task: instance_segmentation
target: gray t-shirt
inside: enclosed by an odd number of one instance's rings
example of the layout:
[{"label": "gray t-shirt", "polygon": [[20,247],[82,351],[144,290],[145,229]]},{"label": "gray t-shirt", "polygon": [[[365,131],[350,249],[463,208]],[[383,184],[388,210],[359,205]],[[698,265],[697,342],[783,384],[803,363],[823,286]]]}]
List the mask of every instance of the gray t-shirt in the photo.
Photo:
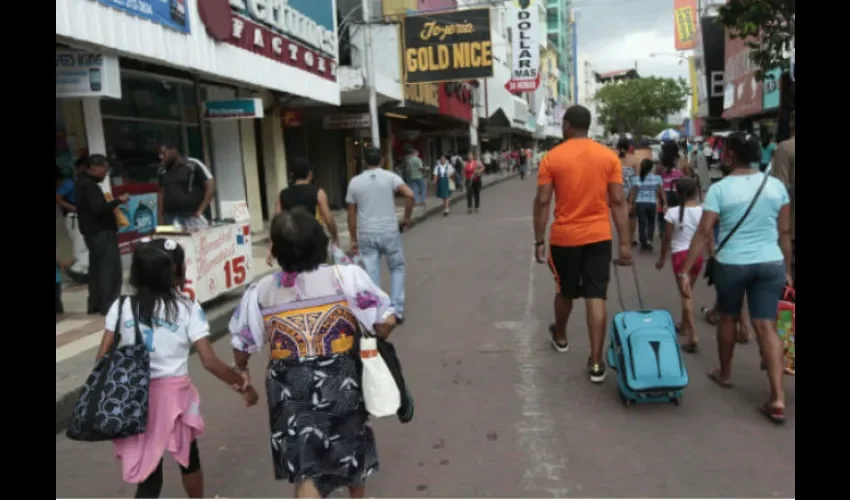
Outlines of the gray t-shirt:
[{"label": "gray t-shirt", "polygon": [[401,177],[394,173],[380,168],[372,168],[365,171],[352,178],[349,184],[346,197],[346,203],[357,205],[357,223],[359,232],[369,234],[398,231],[398,224],[394,196],[395,192],[405,183]]}]

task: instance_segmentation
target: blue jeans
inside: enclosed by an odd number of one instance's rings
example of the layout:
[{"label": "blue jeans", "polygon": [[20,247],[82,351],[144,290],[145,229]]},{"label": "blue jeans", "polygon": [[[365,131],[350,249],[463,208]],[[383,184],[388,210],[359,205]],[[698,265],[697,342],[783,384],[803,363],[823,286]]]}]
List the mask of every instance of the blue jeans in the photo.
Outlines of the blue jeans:
[{"label": "blue jeans", "polygon": [[785,285],[785,268],[784,261],[780,261],[741,265],[723,264],[715,260],[713,271],[713,275],[717,297],[717,303],[720,313],[724,315],[738,317],[741,311],[745,294],[748,302],[750,316],[754,320],[773,320],[777,317],[778,303]]},{"label": "blue jeans", "polygon": [[402,246],[401,233],[395,231],[387,233],[359,234],[359,251],[364,263],[367,272],[374,283],[380,287],[381,283],[380,277],[381,271],[381,256],[385,256],[390,273],[390,294],[391,303],[398,317],[403,319],[404,315],[405,292],[404,288],[406,272],[406,264]]},{"label": "blue jeans", "polygon": [[414,193],[415,204],[425,204],[427,191],[425,178],[421,179],[410,180],[409,183]]}]

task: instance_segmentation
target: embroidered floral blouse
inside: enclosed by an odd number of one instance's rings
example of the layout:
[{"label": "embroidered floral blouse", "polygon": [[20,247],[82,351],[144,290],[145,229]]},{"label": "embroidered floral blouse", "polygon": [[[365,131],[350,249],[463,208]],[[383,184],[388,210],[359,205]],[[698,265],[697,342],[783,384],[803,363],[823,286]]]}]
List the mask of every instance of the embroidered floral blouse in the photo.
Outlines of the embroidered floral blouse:
[{"label": "embroidered floral blouse", "polygon": [[272,358],[301,357],[316,357],[338,353],[351,343],[352,333],[345,328],[349,323],[352,329],[357,327],[351,323],[357,322],[363,330],[374,335],[374,324],[386,321],[394,312],[387,294],[374,284],[363,269],[355,265],[322,265],[316,270],[296,275],[282,272],[267,276],[250,286],[242,298],[229,323],[232,347],[243,352],[256,353],[266,344],[271,344]]}]

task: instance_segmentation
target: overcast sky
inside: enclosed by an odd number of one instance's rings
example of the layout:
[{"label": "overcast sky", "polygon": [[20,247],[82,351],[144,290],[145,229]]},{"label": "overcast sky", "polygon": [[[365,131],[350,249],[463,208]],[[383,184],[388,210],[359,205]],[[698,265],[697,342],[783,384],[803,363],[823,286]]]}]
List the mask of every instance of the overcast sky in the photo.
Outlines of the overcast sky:
[{"label": "overcast sky", "polygon": [[[573,7],[578,10],[577,29],[579,57],[586,57],[595,71],[602,72],[633,68],[636,62],[640,76],[688,77],[688,65],[670,54],[675,54],[674,41],[673,0],[573,0]],[[668,53],[651,58],[650,53]]]}]

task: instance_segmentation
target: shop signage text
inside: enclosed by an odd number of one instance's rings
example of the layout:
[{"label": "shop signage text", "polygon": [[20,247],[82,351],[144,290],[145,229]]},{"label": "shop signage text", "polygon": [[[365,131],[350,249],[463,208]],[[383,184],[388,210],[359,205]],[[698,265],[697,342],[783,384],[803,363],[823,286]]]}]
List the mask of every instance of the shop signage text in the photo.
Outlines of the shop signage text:
[{"label": "shop signage text", "polygon": [[755,73],[758,69],[757,64],[751,58],[752,53],[748,44],[751,40],[732,39],[727,34],[724,51],[726,56],[725,69],[726,92],[724,94],[724,109],[723,118],[730,119],[740,118],[760,113],[763,105],[763,87],[761,83],[756,81]]},{"label": "shop signage text", "polygon": [[121,98],[121,87],[119,62],[116,56],[72,50],[56,50],[56,98],[102,97]]},{"label": "shop signage text", "polygon": [[697,32],[696,14],[697,12],[697,0],[675,0],[674,7],[675,50],[679,51],[684,50],[690,50],[696,48]]},{"label": "shop signage text", "polygon": [[516,0],[515,5],[511,12],[512,20],[512,68],[511,79],[506,86],[509,92],[519,91],[532,91],[537,89],[539,85],[540,49],[539,41],[540,35],[539,17],[535,4],[535,0]]},{"label": "shop signage text", "polygon": [[325,116],[323,120],[323,126],[325,130],[359,129],[364,128],[368,128],[372,125],[369,113],[358,113],[356,114],[351,114],[329,115]]},{"label": "shop signage text", "polygon": [[204,118],[208,120],[253,119],[254,118],[264,118],[264,113],[262,100],[258,98],[250,98],[246,99],[242,99],[207,101],[204,102]]},{"label": "shop signage text", "polygon": [[300,1],[301,7],[316,11],[310,16],[290,5],[290,0],[203,0],[198,3],[199,13],[211,38],[226,42],[246,50],[317,75],[331,81],[336,81],[337,38],[333,22],[333,2],[329,0]]},{"label": "shop signage text", "polygon": [[475,79],[491,77],[493,73],[492,46],[490,31],[490,9],[472,9],[467,10],[406,17],[403,22],[403,54],[406,83],[421,83]]},{"label": "shop signage text", "polygon": [[437,110],[439,107],[439,89],[438,84],[426,83],[420,84],[405,84],[404,92],[405,104],[414,103]]},{"label": "shop signage text", "polygon": [[185,33],[190,33],[189,15],[187,5],[188,0],[90,0],[116,9],[177,31]]},{"label": "shop signage text", "polygon": [[765,111],[774,109],[779,107],[781,102],[780,85],[782,74],[780,69],[774,69],[773,70],[766,72],[763,84],[763,97],[762,110]]}]

